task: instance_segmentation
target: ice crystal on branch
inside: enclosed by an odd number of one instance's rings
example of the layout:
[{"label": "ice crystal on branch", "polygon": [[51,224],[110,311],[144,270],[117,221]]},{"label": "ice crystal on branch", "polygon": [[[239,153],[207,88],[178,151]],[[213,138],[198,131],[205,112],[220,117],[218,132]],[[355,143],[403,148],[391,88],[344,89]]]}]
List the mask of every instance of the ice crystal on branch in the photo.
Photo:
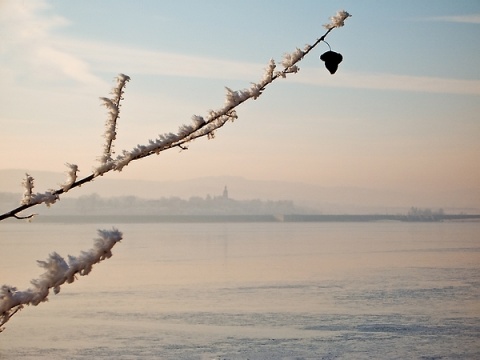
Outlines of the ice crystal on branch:
[{"label": "ice crystal on branch", "polygon": [[34,203],[38,204],[45,203],[46,206],[49,207],[53,204],[58,200],[59,200],[59,195],[54,189],[50,189],[44,193],[38,193],[33,196],[31,202]]},{"label": "ice crystal on branch", "polygon": [[105,129],[104,138],[106,139],[106,143],[104,145],[104,151],[100,159],[101,164],[105,164],[111,160],[111,154],[112,144],[116,137],[116,122],[118,118],[119,112],[119,107],[110,99],[103,97],[99,98],[107,109],[109,114],[105,125]]},{"label": "ice crystal on branch", "polygon": [[25,178],[22,183],[24,190],[23,197],[21,201],[21,205],[29,205],[45,203],[48,207],[53,204],[59,199],[59,196],[55,190],[51,189],[43,193],[33,193],[34,183],[34,178],[27,173]]},{"label": "ice crystal on branch", "polygon": [[192,120],[193,122],[195,127],[199,128],[205,124],[205,119],[201,116],[194,115],[192,116]]},{"label": "ice crystal on branch", "polygon": [[34,186],[34,178],[27,173],[25,175],[25,179],[23,180],[22,185],[24,186],[24,190],[23,197],[21,201],[21,204],[26,205],[28,205],[32,203],[33,190]]},{"label": "ice crystal on branch", "polygon": [[78,166],[74,164],[67,163],[65,164],[69,169],[67,172],[67,178],[64,184],[63,183],[62,188],[66,193],[75,182],[77,178]]},{"label": "ice crystal on branch", "polygon": [[[130,79],[130,77],[124,74],[120,74],[116,77],[117,85],[112,89],[113,98],[111,99],[104,97],[99,98],[107,109],[109,114],[105,126],[106,127],[104,135],[106,140],[103,153],[99,160],[101,164],[101,168],[112,160],[112,152],[113,142],[116,138],[117,132],[116,134],[117,121],[119,117],[120,109],[120,103],[123,99],[124,89],[127,83]],[[107,165],[106,170],[110,169]],[[103,172],[99,172],[99,174],[103,174]]]},{"label": "ice crystal on branch", "polygon": [[299,69],[295,64],[301,60],[304,55],[304,53],[301,49],[297,48],[294,52],[285,54],[281,63],[285,69],[289,72],[296,73]]},{"label": "ice crystal on branch", "polygon": [[178,136],[181,138],[183,138],[191,134],[194,129],[195,128],[191,125],[185,125],[185,124],[180,126],[178,132]]},{"label": "ice crystal on branch", "polygon": [[226,92],[225,107],[227,108],[231,108],[235,107],[246,100],[250,97],[250,92],[247,90],[241,91],[243,90],[234,91],[231,89],[225,86]]},{"label": "ice crystal on branch", "polygon": [[263,87],[266,84],[271,82],[274,76],[274,71],[276,67],[276,63],[275,63],[274,59],[270,59],[268,66],[265,70],[265,72],[261,83]]},{"label": "ice crystal on branch", "polygon": [[121,73],[116,77],[117,85],[114,89],[113,87],[112,93],[114,96],[114,102],[118,104],[120,103],[120,100],[123,100],[124,89],[126,86],[126,82],[130,81],[130,77],[127,75]]},{"label": "ice crystal on branch", "polygon": [[0,288],[0,327],[4,325],[15,313],[26,305],[31,305],[35,306],[47,300],[51,288],[56,295],[60,292],[60,286],[66,283],[73,283],[77,274],[82,276],[87,275],[91,272],[93,265],[112,256],[112,249],[114,245],[122,239],[122,233],[116,229],[110,230],[98,230],[99,237],[94,242],[93,248],[87,251],[83,251],[78,257],[68,256],[68,262],[56,252],[49,255],[48,259],[44,261],[37,261],[38,265],[46,271],[37,278],[31,281],[32,287],[24,291],[18,291],[15,287],[4,285]]},{"label": "ice crystal on branch", "polygon": [[353,16],[344,10],[340,10],[342,11],[338,11],[336,15],[331,17],[330,18],[330,23],[322,25],[327,29],[331,29],[335,28],[342,27],[344,26],[344,22],[347,18]]}]

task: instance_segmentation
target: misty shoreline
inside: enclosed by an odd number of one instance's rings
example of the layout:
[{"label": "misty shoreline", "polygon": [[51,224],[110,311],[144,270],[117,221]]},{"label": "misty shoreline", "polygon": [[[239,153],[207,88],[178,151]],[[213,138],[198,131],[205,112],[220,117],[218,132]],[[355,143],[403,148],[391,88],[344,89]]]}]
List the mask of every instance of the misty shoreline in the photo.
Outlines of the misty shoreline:
[{"label": "misty shoreline", "polygon": [[[34,222],[43,223],[130,223],[138,224],[145,223],[244,223],[267,222],[278,222],[276,223],[288,222],[386,222],[390,221],[395,222],[441,222],[446,221],[465,222],[480,221],[480,214],[439,214],[432,216],[390,215],[384,215],[380,214],[369,215],[345,214],[341,215],[329,214],[283,214],[275,215],[270,215],[43,215],[35,217]],[[7,222],[18,222],[18,220],[12,219]]]},{"label": "misty shoreline", "polygon": [[[106,177],[91,183],[86,187],[77,188],[74,193],[62,195],[59,201],[48,210],[49,215],[90,215],[94,214],[149,215],[190,215],[222,215],[226,212],[234,215],[253,214],[405,214],[411,207],[426,208],[434,210],[442,208],[446,214],[480,214],[480,192],[476,188],[445,191],[420,191],[415,188],[409,190],[339,186],[324,186],[300,182],[291,182],[276,180],[264,181],[235,176],[212,176],[179,181],[136,180]],[[17,206],[22,198],[21,182],[25,175],[25,170],[0,170],[0,207],[6,211]],[[40,171],[34,171],[35,189],[41,192],[63,182],[66,174]],[[229,188],[226,200],[223,195],[225,188]],[[46,212],[44,208],[35,212]]]}]

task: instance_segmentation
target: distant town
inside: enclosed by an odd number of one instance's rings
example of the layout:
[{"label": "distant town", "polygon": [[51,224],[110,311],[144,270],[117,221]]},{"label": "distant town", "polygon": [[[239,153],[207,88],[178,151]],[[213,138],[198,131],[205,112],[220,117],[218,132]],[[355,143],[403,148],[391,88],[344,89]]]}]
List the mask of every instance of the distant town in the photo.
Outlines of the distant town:
[{"label": "distant town", "polygon": [[[434,210],[427,208],[421,208],[411,207],[406,213],[392,214],[325,214],[305,208],[298,207],[290,200],[237,200],[230,198],[227,185],[219,195],[201,197],[195,196],[185,200],[178,197],[164,197],[157,199],[145,199],[133,196],[103,197],[95,193],[74,198],[64,198],[51,208],[39,207],[34,211],[40,213],[39,221],[55,221],[62,218],[66,221],[105,221],[128,222],[311,222],[342,221],[346,222],[385,221],[428,222],[453,221],[480,221],[480,214],[446,214],[443,209]],[[0,193],[0,212],[7,211],[18,206],[18,200],[20,195],[11,193]]]},{"label": "distant town", "polygon": [[[173,215],[257,215],[278,214],[305,213],[309,210],[296,208],[292,200],[281,200],[275,201],[255,199],[251,200],[234,200],[229,197],[227,185],[221,194],[212,196],[208,195],[204,197],[195,196],[188,199],[183,199],[179,197],[164,197],[157,199],[145,199],[133,196],[103,197],[95,193],[74,198],[63,198],[53,206],[42,213],[54,215]],[[19,205],[20,194],[0,193],[0,209],[8,210]],[[46,208],[41,205],[42,210]]]}]

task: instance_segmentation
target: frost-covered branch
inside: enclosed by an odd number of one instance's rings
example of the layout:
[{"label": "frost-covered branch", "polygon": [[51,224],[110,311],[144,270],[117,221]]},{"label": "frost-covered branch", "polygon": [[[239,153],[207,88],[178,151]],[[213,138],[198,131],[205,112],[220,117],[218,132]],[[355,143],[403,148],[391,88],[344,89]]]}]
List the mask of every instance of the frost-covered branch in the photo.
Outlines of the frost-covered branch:
[{"label": "frost-covered branch", "polygon": [[297,64],[321,42],[325,40],[326,36],[335,28],[344,26],[345,20],[352,15],[343,10],[330,18],[331,22],[323,26],[328,30],[311,45],[307,45],[302,49],[296,48],[293,52],[285,54],[280,64],[283,68],[278,71],[276,62],[271,58],[260,81],[252,84],[249,88],[241,90],[233,90],[227,87],[224,105],[216,110],[210,110],[206,116],[193,115],[191,123],[181,125],[177,131],[163,134],[154,139],[150,139],[147,144],[139,145],[130,150],[125,150],[113,160],[112,144],[116,137],[116,125],[120,110],[120,103],[123,98],[124,87],[131,78],[121,73],[117,78],[117,85],[113,91],[113,99],[101,98],[109,113],[106,125],[104,152],[100,158],[100,165],[93,169],[93,173],[83,179],[77,180],[76,175],[78,168],[74,165],[66,164],[70,168],[68,181],[58,190],[50,190],[42,194],[33,194],[33,178],[27,174],[24,184],[25,190],[21,206],[0,216],[0,221],[10,217],[20,218],[15,214],[38,204],[43,203],[49,206],[59,199],[59,195],[92,180],[97,177],[113,170],[120,171],[131,162],[173,148],[188,149],[188,143],[201,137],[214,138],[216,130],[225,125],[228,121],[232,121],[238,118],[236,108],[249,99],[256,100],[270,84],[279,79],[285,78],[290,74],[296,73],[300,70]]},{"label": "frost-covered branch", "polygon": [[37,261],[39,266],[46,270],[39,278],[31,280],[32,287],[24,291],[19,291],[15,287],[4,285],[0,288],[0,332],[3,330],[2,327],[12,316],[26,305],[31,305],[35,306],[48,300],[50,289],[53,289],[54,294],[59,294],[61,285],[74,282],[77,274],[81,276],[87,275],[91,272],[93,265],[112,256],[112,249],[114,245],[122,239],[122,233],[116,229],[110,230],[98,230],[99,238],[95,239],[93,248],[87,251],[82,251],[80,255],[76,257],[68,255],[68,261],[63,258],[56,252],[50,254],[46,261]]},{"label": "frost-covered branch", "polygon": [[79,170],[77,165],[73,164],[66,163],[65,165],[70,169],[67,172],[67,178],[65,182],[62,186],[63,191],[68,191],[75,182],[77,179],[77,173]]},{"label": "frost-covered branch", "polygon": [[104,147],[104,152],[99,160],[102,165],[104,165],[108,163],[112,160],[111,156],[113,152],[113,142],[116,138],[117,133],[116,132],[117,121],[119,117],[120,109],[121,104],[120,103],[123,99],[124,89],[128,81],[130,81],[130,77],[124,74],[119,74],[116,79],[118,85],[112,89],[113,98],[111,99],[104,97],[99,98],[103,103],[104,106],[108,109],[109,115],[106,122],[106,130],[104,136],[106,140]]},{"label": "frost-covered branch", "polygon": [[[297,48],[294,52],[285,54],[281,64],[284,69],[275,71],[277,66],[274,60],[271,59],[261,80],[257,83],[252,83],[251,88],[234,91],[226,86],[226,95],[225,102],[223,107],[215,111],[211,110],[206,118],[196,115],[192,117],[193,123],[189,125],[182,125],[177,133],[169,133],[161,135],[156,140],[149,140],[149,145],[139,145],[130,151],[123,151],[122,155],[118,156],[113,165],[114,170],[120,171],[133,160],[137,160],[153,154],[158,154],[163,151],[171,148],[178,147],[186,149],[186,144],[197,138],[205,136],[210,138],[214,137],[214,132],[228,121],[232,121],[238,118],[235,108],[250,99],[256,100],[262,93],[268,85],[280,78],[285,78],[287,74],[299,72],[299,68],[296,64],[300,61],[331,32],[334,28],[343,26],[346,19],[351,16],[348,12],[341,10],[333,17],[331,17],[331,23],[323,26],[327,27],[327,32],[312,45],[306,45],[304,50]],[[101,174],[103,170],[101,167],[96,173]]]},{"label": "frost-covered branch", "polygon": [[21,199],[21,204],[26,205],[30,204],[32,200],[33,196],[34,180],[34,178],[27,173],[26,174],[25,178],[22,183],[24,190],[22,201]]},{"label": "frost-covered branch", "polygon": [[343,27],[346,19],[352,15],[348,13],[348,12],[344,10],[339,10],[335,16],[330,17],[330,23],[322,25],[327,29],[332,29],[338,27]]}]

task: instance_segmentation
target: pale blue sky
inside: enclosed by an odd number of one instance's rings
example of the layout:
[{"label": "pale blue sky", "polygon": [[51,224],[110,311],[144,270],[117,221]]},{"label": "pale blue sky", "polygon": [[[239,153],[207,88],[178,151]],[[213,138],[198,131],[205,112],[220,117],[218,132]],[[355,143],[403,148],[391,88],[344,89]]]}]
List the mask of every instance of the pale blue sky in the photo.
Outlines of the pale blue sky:
[{"label": "pale blue sky", "polygon": [[101,151],[105,110],[100,107],[98,97],[108,95],[116,75],[121,72],[130,76],[118,130],[117,150],[129,149],[165,132],[175,131],[193,115],[205,115],[208,110],[223,107],[225,86],[239,90],[260,79],[270,58],[281,61],[283,54],[313,42],[325,32],[322,26],[337,10],[344,9],[352,14],[343,28],[336,29],[326,38],[333,49],[345,55],[337,73],[332,76],[325,69],[318,56],[329,48],[323,43],[300,63],[301,72],[271,86],[257,101],[245,104],[238,109],[239,119],[220,130],[213,141],[202,140],[192,143],[189,150],[180,153],[175,150],[130,165],[115,177],[172,180],[214,175],[237,175],[252,179],[298,181],[326,186],[353,186],[422,191],[449,192],[468,188],[480,191],[480,1],[468,1],[256,1],[194,0],[156,1],[89,0],[77,1],[24,1],[0,0],[0,125],[1,131],[0,168],[9,169],[65,171],[64,162],[77,163],[83,175],[88,175]]}]

